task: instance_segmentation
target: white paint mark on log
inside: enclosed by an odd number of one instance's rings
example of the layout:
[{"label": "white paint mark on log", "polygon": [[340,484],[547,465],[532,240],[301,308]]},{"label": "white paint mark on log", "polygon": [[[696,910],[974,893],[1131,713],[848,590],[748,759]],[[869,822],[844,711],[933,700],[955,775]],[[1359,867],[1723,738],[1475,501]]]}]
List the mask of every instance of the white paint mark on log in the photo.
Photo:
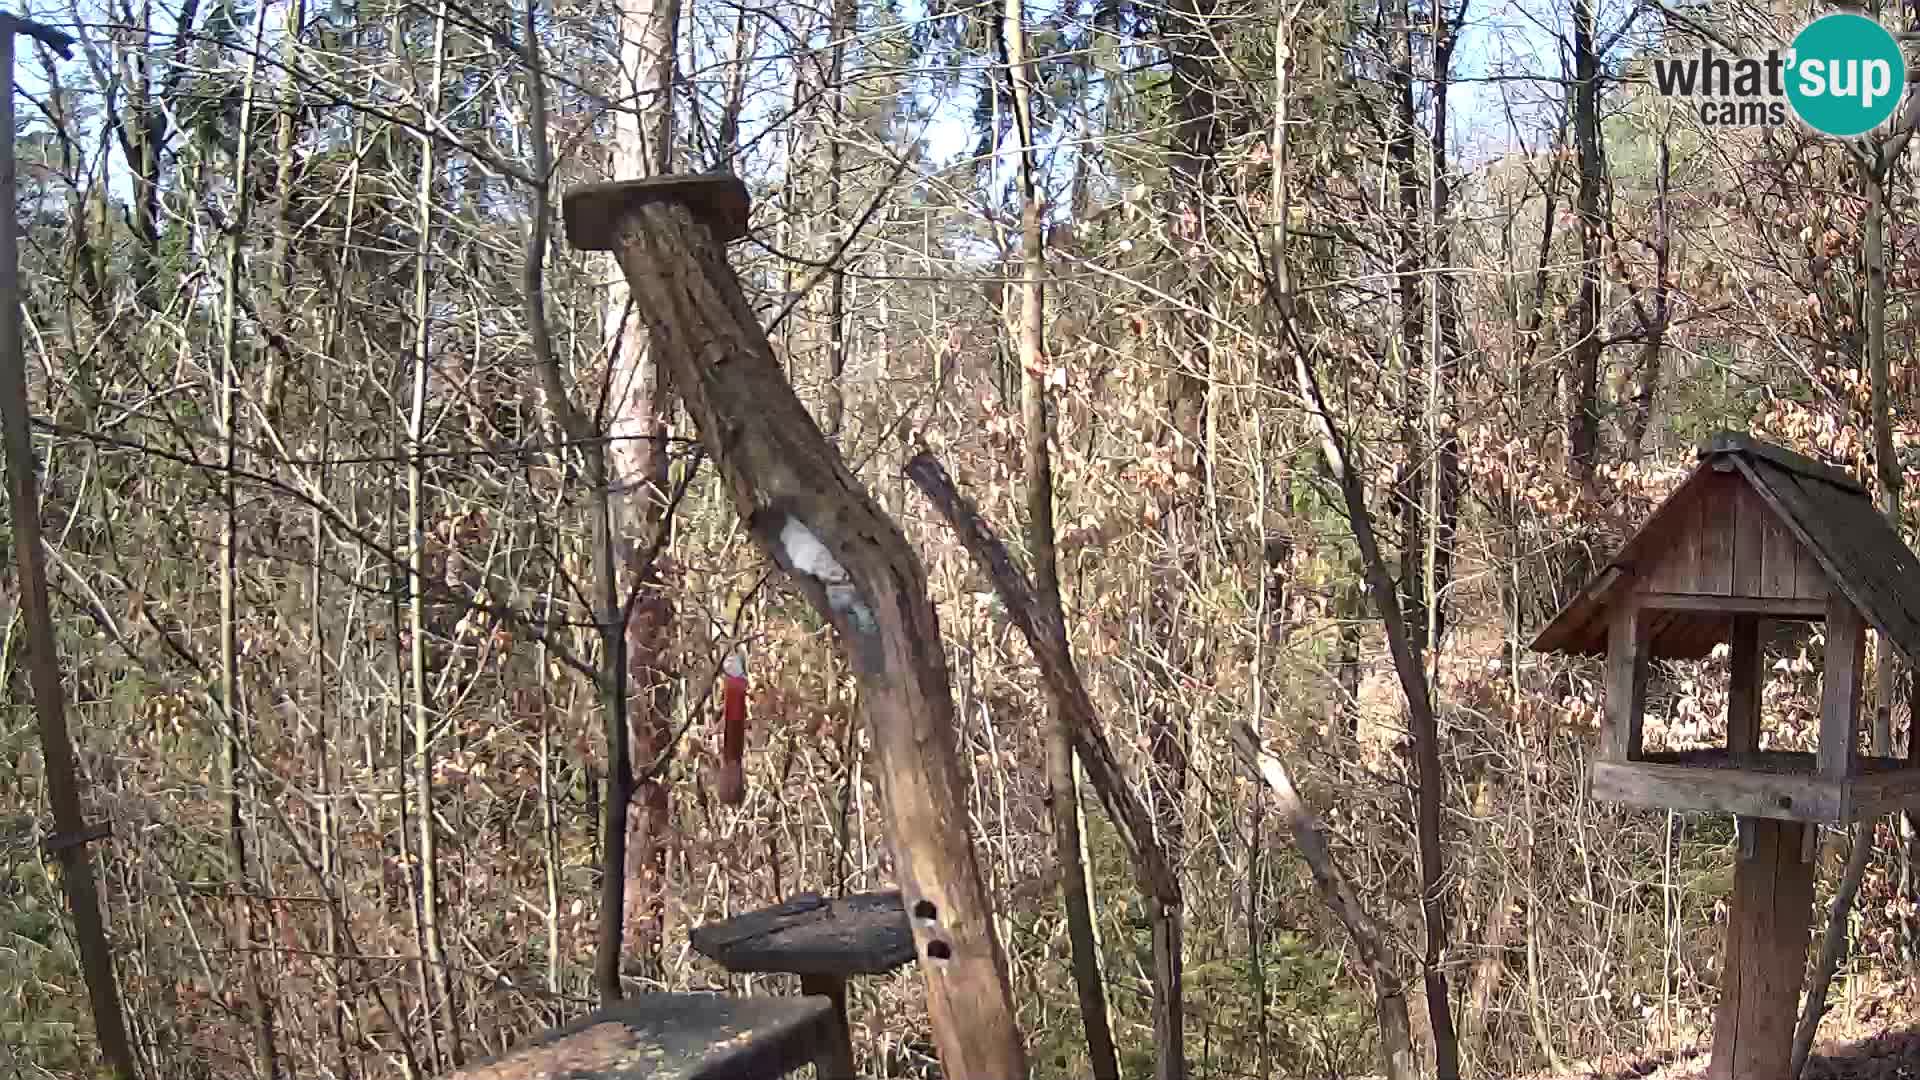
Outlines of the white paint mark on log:
[{"label": "white paint mark on log", "polygon": [[823,585],[842,584],[848,582],[848,574],[811,530],[796,517],[789,515],[783,524],[780,540],[790,565],[796,572],[804,573],[821,581]]}]

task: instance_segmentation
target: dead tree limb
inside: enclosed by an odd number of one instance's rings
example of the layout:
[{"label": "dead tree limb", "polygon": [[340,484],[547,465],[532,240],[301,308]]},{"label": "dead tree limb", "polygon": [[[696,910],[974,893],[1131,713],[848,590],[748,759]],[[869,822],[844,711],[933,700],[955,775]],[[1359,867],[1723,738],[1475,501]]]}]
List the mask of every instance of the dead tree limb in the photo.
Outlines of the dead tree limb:
[{"label": "dead tree limb", "polygon": [[563,205],[567,237],[576,248],[616,252],[664,374],[683,401],[750,534],[836,632],[847,649],[877,754],[900,883],[926,980],[931,1027],[949,1080],[1020,1080],[1028,1074],[1003,955],[969,829],[965,785],[957,757],[954,708],[939,626],[919,561],[899,528],[851,473],[789,384],[725,256],[724,245],[745,233],[749,197],[743,184],[731,175],[669,177],[582,186],[567,193]]},{"label": "dead tree limb", "polygon": [[1071,725],[1073,745],[1110,817],[1121,833],[1142,892],[1170,907],[1182,903],[1178,878],[1155,837],[1150,813],[1138,799],[1104,734],[1102,725],[1075,665],[1058,609],[1039,603],[1027,578],[1015,565],[991,525],[955,487],[939,461],[923,451],[910,460],[905,471],[939,511],[989,580],[1034,654],[1043,679]]},{"label": "dead tree limb", "polygon": [[1233,726],[1232,741],[1237,754],[1272,793],[1315,882],[1322,901],[1345,928],[1355,947],[1356,957],[1372,983],[1386,1075],[1392,1080],[1413,1080],[1416,1075],[1407,1006],[1398,971],[1394,970],[1386,945],[1386,932],[1364,906],[1335,859],[1319,821],[1297,790],[1283,761],[1262,747],[1252,727],[1244,721]]}]

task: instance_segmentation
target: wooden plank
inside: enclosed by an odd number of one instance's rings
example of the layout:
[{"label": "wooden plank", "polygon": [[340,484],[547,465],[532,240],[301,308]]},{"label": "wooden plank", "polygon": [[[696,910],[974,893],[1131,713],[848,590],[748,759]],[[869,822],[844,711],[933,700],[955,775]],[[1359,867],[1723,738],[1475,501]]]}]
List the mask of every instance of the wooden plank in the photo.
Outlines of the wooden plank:
[{"label": "wooden plank", "polygon": [[1795,544],[1795,596],[1815,600],[1823,600],[1834,593],[1828,576],[1815,557],[1805,546]]},{"label": "wooden plank", "polygon": [[1729,751],[1736,754],[1757,751],[1760,747],[1760,706],[1764,675],[1763,653],[1760,642],[1760,620],[1750,613],[1734,616],[1732,624],[1730,675],[1727,718]]},{"label": "wooden plank", "polygon": [[1892,771],[1854,778],[1849,784],[1848,805],[1850,820],[1867,819],[1903,810],[1920,808],[1920,768],[1900,768]]},{"label": "wooden plank", "polygon": [[829,901],[814,894],[805,894],[777,906],[694,928],[689,939],[695,950],[734,972],[767,972],[841,977],[892,972],[916,958],[911,927],[898,890],[851,895]]},{"label": "wooden plank", "polygon": [[832,1004],[826,997],[742,997],[714,994],[651,993],[634,996],[541,1035],[503,1055],[453,1074],[449,1080],[520,1080],[527,1077],[562,1076],[592,1080],[777,1080],[816,1060],[831,1034]]},{"label": "wooden plank", "polygon": [[1695,587],[1690,592],[1723,596],[1731,592],[1733,564],[1736,552],[1736,511],[1734,501],[1735,485],[1744,486],[1743,478],[1734,473],[1716,473],[1703,488],[1697,511],[1696,528]]},{"label": "wooden plank", "polygon": [[1605,702],[1601,738],[1600,756],[1606,760],[1625,761],[1639,753],[1648,664],[1644,624],[1632,597],[1623,597],[1610,612],[1609,642],[1605,676]]},{"label": "wooden plank", "polygon": [[1806,960],[1815,867],[1800,858],[1805,832],[1816,827],[1796,822],[1761,820],[1740,822],[1753,836],[1753,856],[1736,863],[1734,887],[1730,900],[1719,1009],[1715,1021],[1708,1080],[1791,1080],[1791,1051]]},{"label": "wooden plank", "polygon": [[1595,761],[1590,769],[1592,795],[1596,800],[1653,808],[1728,813],[1779,820],[1837,822],[1843,806],[1843,783],[1812,776],[1771,774],[1738,770],[1705,769],[1683,765]]},{"label": "wooden plank", "polygon": [[1842,778],[1848,775],[1856,750],[1865,636],[1863,621],[1851,603],[1841,596],[1830,598],[1826,623],[1826,645],[1822,684],[1821,717],[1817,750],[1819,775],[1829,778]]},{"label": "wooden plank", "polygon": [[1779,597],[1797,597],[1802,595],[1796,584],[1797,569],[1803,554],[1800,543],[1780,519],[1776,510],[1762,499],[1749,482],[1747,494],[1765,516],[1760,595]]},{"label": "wooden plank", "polygon": [[1772,523],[1773,514],[1759,499],[1744,476],[1736,474],[1732,479],[1731,502],[1732,506],[1731,525],[1734,541],[1730,594],[1735,596],[1760,597],[1779,594],[1769,593],[1765,586],[1764,561],[1768,530]]},{"label": "wooden plank", "polygon": [[847,979],[828,975],[802,975],[801,990],[803,994],[827,997],[832,1004],[833,1031],[816,1058],[815,1080],[855,1080],[853,1055],[846,1003]]},{"label": "wooden plank", "polygon": [[1639,605],[1644,609],[1654,611],[1766,616],[1783,619],[1823,619],[1827,611],[1825,600],[1808,600],[1794,597],[1745,596],[1660,592],[1645,592],[1636,594]]}]

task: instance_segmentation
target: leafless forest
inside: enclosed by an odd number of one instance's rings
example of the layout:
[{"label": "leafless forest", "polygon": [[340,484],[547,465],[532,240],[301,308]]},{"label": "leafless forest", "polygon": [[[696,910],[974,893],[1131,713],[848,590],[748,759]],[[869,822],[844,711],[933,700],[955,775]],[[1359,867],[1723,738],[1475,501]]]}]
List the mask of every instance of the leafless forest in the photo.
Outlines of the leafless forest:
[{"label": "leafless forest", "polygon": [[[125,1034],[100,1030],[63,886],[18,589],[6,579],[0,725],[0,1074],[169,1078],[428,1078],[486,1058],[625,989],[793,990],[797,979],[729,976],[689,950],[691,927],[794,895],[892,888],[888,814],[861,695],[835,634],[748,537],[611,259],[568,244],[558,207],[575,184],[672,173],[733,172],[753,194],[750,231],[727,252],[787,374],[821,430],[914,545],[940,622],[969,827],[1035,1077],[1516,1076],[1691,1045],[1710,1028],[1735,842],[1732,818],[1621,810],[1582,795],[1601,705],[1599,664],[1530,654],[1525,645],[1683,476],[1702,437],[1735,428],[1852,472],[1911,538],[1920,460],[1910,292],[1919,274],[1909,113],[1862,145],[1784,127],[1711,127],[1649,86],[1650,55],[1776,44],[1811,8],[1654,0],[798,0],[762,6],[709,0],[39,0],[19,12],[77,37],[71,61],[21,38],[16,79],[22,324],[51,606],[82,805],[112,832],[87,844]],[[1893,820],[1826,842],[1811,925],[1820,925],[1854,841],[1871,846],[1832,997],[1904,982],[1920,955],[1911,829]],[[853,984],[852,1027],[863,1076],[939,1076],[923,978],[912,968]],[[1648,744],[1681,750],[1724,735],[1725,663],[1661,664],[1648,687]],[[933,458],[1005,541],[1043,625],[1012,608],[905,465]],[[1764,700],[1772,749],[1806,749],[1818,725],[1818,635],[1773,640]],[[1868,650],[1872,737],[1905,753],[1910,675]],[[722,662],[743,658],[749,686],[744,759],[722,759]],[[1089,718],[1118,768],[1090,776]],[[1080,701],[1050,691],[1062,669],[1085,684]]]}]

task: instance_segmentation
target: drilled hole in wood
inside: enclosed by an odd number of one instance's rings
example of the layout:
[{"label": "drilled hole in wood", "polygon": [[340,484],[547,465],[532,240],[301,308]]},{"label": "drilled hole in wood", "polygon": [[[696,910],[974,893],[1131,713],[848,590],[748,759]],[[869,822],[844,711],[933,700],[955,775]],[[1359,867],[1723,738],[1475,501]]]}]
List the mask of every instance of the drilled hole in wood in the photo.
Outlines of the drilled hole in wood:
[{"label": "drilled hole in wood", "polygon": [[915,919],[934,920],[937,914],[937,908],[930,900],[922,899],[915,902],[912,912]]},{"label": "drilled hole in wood", "polygon": [[936,960],[948,960],[951,956],[951,946],[943,940],[933,940],[928,943],[926,952],[929,957]]}]

